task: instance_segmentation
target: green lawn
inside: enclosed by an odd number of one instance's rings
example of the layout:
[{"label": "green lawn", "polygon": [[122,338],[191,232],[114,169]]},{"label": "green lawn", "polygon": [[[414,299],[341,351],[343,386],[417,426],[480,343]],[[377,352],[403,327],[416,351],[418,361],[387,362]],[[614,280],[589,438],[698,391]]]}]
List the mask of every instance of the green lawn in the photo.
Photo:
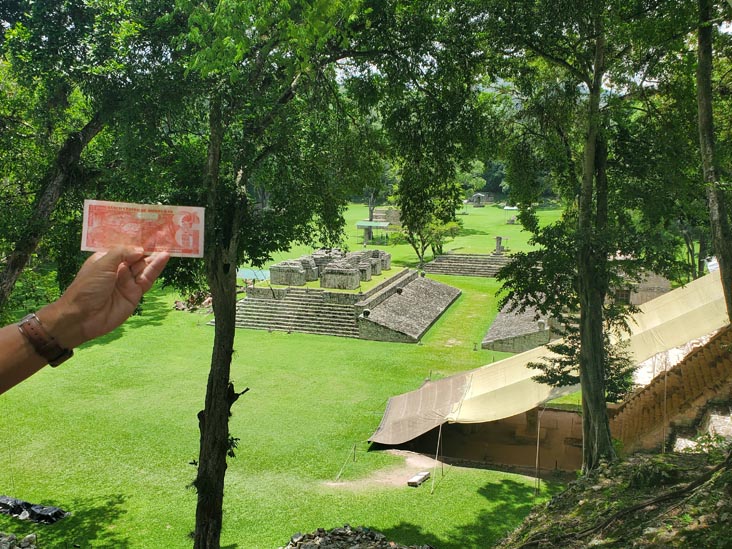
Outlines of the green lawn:
[{"label": "green lawn", "polygon": [[[529,236],[519,224],[507,224],[508,218],[515,216],[516,211],[503,211],[503,205],[491,205],[481,208],[469,206],[458,216],[464,225],[461,233],[453,239],[448,239],[444,246],[444,252],[465,253],[491,253],[495,248],[495,236],[501,236],[509,252],[529,250],[527,242]],[[351,250],[363,249],[362,240],[362,231],[356,228],[357,222],[368,218],[368,208],[362,204],[351,204],[345,215],[346,246]],[[393,263],[400,266],[416,266],[417,258],[409,244],[392,245],[374,244],[366,247],[370,249],[383,249],[391,254]],[[294,246],[292,250],[276,255],[274,259],[278,261],[311,253],[313,248],[306,246]],[[557,220],[562,212],[557,209],[551,210],[539,210],[538,215],[541,223],[547,223]],[[428,251],[425,260],[431,260],[433,255]],[[380,234],[377,229],[376,236]]]},{"label": "green lawn", "polygon": [[[461,277],[434,277],[461,289],[464,293],[417,346],[297,334],[247,330],[238,330],[231,374],[239,388],[252,388],[235,406],[230,429],[240,441],[237,457],[229,462],[225,499],[223,547],[272,549],[285,544],[293,533],[350,524],[372,527],[405,544],[428,543],[441,549],[484,548],[520,522],[534,502],[532,478],[484,470],[446,468],[431,495],[429,483],[417,489],[405,486],[348,489],[326,486],[343,469],[341,480],[363,479],[374,471],[397,464],[399,459],[382,452],[369,452],[366,441],[377,426],[389,396],[417,388],[425,378],[444,376],[492,362],[506,355],[475,349],[496,313],[496,280]],[[194,526],[195,493],[189,486],[195,471],[189,462],[198,456],[197,412],[202,408],[213,334],[208,315],[173,311],[174,293],[156,289],[146,298],[144,316],[135,317],[114,333],[79,348],[74,358],[57,369],[48,368],[0,397],[1,493],[37,503],[57,505],[74,514],[52,526],[29,525],[0,515],[0,531],[38,532],[40,547],[181,548],[192,545],[187,536]],[[463,247],[475,235],[467,235]]]}]

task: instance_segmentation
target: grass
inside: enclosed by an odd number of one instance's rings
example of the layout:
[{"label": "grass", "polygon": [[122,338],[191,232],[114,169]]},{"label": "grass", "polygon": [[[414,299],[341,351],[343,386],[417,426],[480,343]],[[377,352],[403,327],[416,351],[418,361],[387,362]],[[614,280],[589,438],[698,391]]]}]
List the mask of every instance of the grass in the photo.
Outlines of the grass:
[{"label": "grass", "polygon": [[[528,242],[529,235],[522,228],[520,224],[508,224],[507,220],[515,215],[516,211],[504,211],[501,204],[479,208],[470,206],[466,209],[467,213],[458,216],[464,225],[459,235],[446,241],[444,247],[444,253],[489,253],[495,249],[495,236],[501,236],[509,252],[525,251],[531,248]],[[368,218],[368,207],[362,204],[352,204],[345,213],[346,247],[350,250],[363,249],[362,238],[362,230],[356,229],[357,222]],[[416,255],[408,244],[375,244],[366,246],[370,249],[382,249],[392,254],[392,263],[399,266],[415,267],[417,263]],[[311,247],[297,244],[289,251],[276,254],[273,261],[275,262],[313,252]],[[540,223],[547,223],[557,220],[561,214],[560,210],[538,210]],[[433,258],[429,250],[425,258],[428,262]],[[377,229],[376,236],[380,234]]]},{"label": "grass", "polygon": [[[418,489],[405,486],[346,489],[325,485],[342,470],[341,480],[356,480],[399,462],[392,454],[368,451],[367,439],[378,425],[388,397],[417,388],[425,378],[445,376],[492,362],[507,355],[481,350],[479,342],[496,313],[495,279],[434,277],[464,292],[418,345],[383,343],[304,334],[238,330],[231,372],[238,388],[252,388],[235,406],[230,429],[241,442],[227,472],[222,547],[268,549],[284,545],[293,533],[350,524],[372,527],[405,544],[430,544],[441,549],[486,548],[521,521],[535,501],[532,478],[484,470],[448,468],[444,477],[438,474],[433,495],[427,483]],[[0,397],[1,493],[71,511],[74,515],[50,526],[28,524],[0,515],[0,531],[38,534],[40,547],[182,548],[192,545],[188,535],[194,525],[195,493],[189,486],[196,472],[189,462],[198,456],[197,411],[202,409],[213,335],[207,315],[173,311],[174,293],[156,288],[145,300],[143,317],[134,317],[112,334],[80,347],[73,360],[56,369],[48,368]],[[544,498],[556,487],[549,485],[540,497]]]}]

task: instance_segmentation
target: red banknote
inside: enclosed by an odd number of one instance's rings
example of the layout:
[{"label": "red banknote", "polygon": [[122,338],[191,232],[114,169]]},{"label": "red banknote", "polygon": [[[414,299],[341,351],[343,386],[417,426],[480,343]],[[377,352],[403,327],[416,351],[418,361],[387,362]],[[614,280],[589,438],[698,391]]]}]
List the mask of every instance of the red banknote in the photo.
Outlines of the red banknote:
[{"label": "red banknote", "polygon": [[203,257],[204,221],[205,208],[195,207],[163,205],[151,205],[93,200],[85,200],[81,250],[87,251],[105,251],[117,245],[125,245],[141,247],[148,253],[159,251],[168,251],[171,256],[184,257]]}]

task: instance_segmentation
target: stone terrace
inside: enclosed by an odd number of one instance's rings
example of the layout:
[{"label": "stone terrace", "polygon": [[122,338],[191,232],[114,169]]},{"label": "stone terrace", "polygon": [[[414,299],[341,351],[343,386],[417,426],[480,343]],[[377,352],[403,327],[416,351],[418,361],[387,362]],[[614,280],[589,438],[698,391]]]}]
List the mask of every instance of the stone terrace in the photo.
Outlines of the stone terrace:
[{"label": "stone terrace", "polygon": [[244,328],[280,331],[287,331],[358,338],[359,334],[353,304],[334,302],[328,299],[332,295],[320,289],[311,289],[291,288],[274,290],[270,288],[259,287],[247,289],[248,297],[238,302],[236,320],[237,327]]},{"label": "stone terrace", "polygon": [[424,269],[426,273],[482,277],[495,277],[498,270],[510,261],[510,257],[500,254],[446,254],[438,256],[432,261],[424,265]]}]

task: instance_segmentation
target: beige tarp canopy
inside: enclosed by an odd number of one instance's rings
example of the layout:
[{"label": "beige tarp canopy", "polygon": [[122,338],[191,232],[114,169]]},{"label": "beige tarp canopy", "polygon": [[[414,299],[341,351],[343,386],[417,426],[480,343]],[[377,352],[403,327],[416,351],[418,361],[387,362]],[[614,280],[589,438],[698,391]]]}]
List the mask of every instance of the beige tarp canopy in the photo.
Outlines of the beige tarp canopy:
[{"label": "beige tarp canopy", "polygon": [[[532,378],[537,372],[526,367],[527,363],[537,361],[551,353],[546,347],[539,347],[487,366],[434,381],[428,381],[420,389],[390,398],[379,427],[369,441],[391,445],[404,443],[446,422],[457,423],[481,423],[509,417],[534,408],[544,402],[577,390],[578,386],[555,388],[535,382]],[[637,363],[663,352],[713,332],[728,324],[728,320],[718,271],[714,272],[644,304],[630,320],[630,333],[621,338],[628,343],[627,349]]]}]

